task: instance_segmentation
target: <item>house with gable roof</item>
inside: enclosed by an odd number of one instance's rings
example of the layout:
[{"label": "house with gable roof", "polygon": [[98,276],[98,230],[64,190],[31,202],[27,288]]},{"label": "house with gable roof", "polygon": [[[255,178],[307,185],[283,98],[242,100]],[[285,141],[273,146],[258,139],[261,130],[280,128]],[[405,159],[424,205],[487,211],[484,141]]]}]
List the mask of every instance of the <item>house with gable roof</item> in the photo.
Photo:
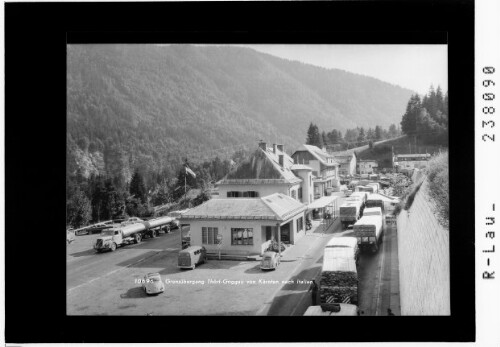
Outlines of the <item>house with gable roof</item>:
[{"label": "house with gable roof", "polygon": [[303,144],[298,150],[293,153],[292,158],[296,164],[302,164],[312,168],[313,197],[312,201],[330,194],[334,189],[339,187],[339,175],[338,171],[339,163],[334,159],[333,155],[329,154],[326,150],[318,148],[317,146]]},{"label": "house with gable roof", "polygon": [[[333,222],[338,208],[335,196],[314,196],[314,183],[323,177],[313,177],[313,168],[307,165],[295,162],[284,150],[284,145],[274,144],[269,148],[265,142],[260,142],[257,150],[247,159],[242,162],[220,181],[216,183],[219,195],[217,199],[212,199],[188,211],[180,217],[183,223],[191,225],[191,244],[204,246],[209,253],[218,251],[217,235],[222,235],[223,242],[221,248],[222,254],[251,256],[261,254],[268,248],[272,240],[280,240],[284,243],[293,244],[305,235],[306,229],[305,225],[306,215],[312,214],[312,218],[321,218],[326,215],[330,216],[327,225]],[[319,170],[333,186],[332,177],[338,178],[337,170],[332,175],[329,171],[337,165],[328,158],[326,162],[332,163]]]},{"label": "house with gable roof", "polygon": [[305,234],[305,213],[307,207],[295,199],[280,193],[275,193],[264,197],[250,198],[212,199],[188,211],[181,216],[182,223],[190,224],[191,238],[191,244],[204,246],[209,253],[215,253],[219,251],[218,238],[222,236],[222,242],[220,248],[222,254],[245,256],[261,255],[270,245],[272,239],[276,240],[281,239],[282,242],[292,244]]},{"label": "house with gable roof", "polygon": [[220,199],[227,198],[256,198],[265,196],[276,193],[287,195],[306,205],[314,201],[313,188],[312,168],[306,165],[294,164],[293,160],[284,150],[284,145],[278,144],[274,144],[269,148],[265,142],[260,142],[259,147],[250,157],[233,170],[225,177],[217,183]]}]

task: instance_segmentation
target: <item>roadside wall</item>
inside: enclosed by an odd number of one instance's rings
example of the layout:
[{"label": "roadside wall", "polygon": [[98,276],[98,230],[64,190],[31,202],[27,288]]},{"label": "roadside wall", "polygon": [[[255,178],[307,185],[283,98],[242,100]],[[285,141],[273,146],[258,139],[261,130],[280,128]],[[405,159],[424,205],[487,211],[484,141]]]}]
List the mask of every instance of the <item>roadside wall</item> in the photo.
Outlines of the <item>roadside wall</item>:
[{"label": "roadside wall", "polygon": [[[417,194],[409,211],[402,210],[397,219],[400,284],[401,315],[450,315],[450,308],[449,230],[443,228],[439,223],[433,212],[433,205],[427,192],[428,184],[425,179]],[[425,178],[419,174],[420,178],[414,177],[418,181]]]}]

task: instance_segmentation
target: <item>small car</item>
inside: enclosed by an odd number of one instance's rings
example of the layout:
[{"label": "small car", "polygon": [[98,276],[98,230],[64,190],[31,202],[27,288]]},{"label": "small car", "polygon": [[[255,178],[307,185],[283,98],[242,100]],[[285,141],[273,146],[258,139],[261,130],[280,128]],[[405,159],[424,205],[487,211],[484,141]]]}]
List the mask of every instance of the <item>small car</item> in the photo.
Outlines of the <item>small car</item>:
[{"label": "small car", "polygon": [[188,268],[195,269],[197,265],[206,262],[206,251],[205,247],[201,246],[191,246],[187,248],[180,251],[178,255],[178,267],[183,269]]},{"label": "small car", "polygon": [[344,190],[344,195],[348,197],[349,196],[354,192],[350,189],[346,189],[348,190]]},{"label": "small car", "polygon": [[260,266],[261,269],[264,270],[276,269],[280,264],[280,257],[278,253],[272,251],[268,251],[263,254]]},{"label": "small car", "polygon": [[148,273],[144,278],[142,282],[142,286],[146,294],[149,295],[158,294],[164,292],[165,288],[163,282],[159,273]]}]

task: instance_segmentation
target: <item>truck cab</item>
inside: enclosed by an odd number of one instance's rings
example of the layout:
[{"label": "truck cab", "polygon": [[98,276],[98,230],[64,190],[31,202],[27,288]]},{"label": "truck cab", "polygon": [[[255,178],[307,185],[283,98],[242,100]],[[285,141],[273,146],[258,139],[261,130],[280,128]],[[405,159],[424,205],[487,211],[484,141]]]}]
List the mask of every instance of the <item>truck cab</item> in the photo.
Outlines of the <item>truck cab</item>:
[{"label": "truck cab", "polygon": [[113,251],[116,250],[117,246],[123,244],[123,237],[122,232],[118,229],[106,229],[101,232],[100,237],[96,241],[93,248],[100,252],[107,250]]}]

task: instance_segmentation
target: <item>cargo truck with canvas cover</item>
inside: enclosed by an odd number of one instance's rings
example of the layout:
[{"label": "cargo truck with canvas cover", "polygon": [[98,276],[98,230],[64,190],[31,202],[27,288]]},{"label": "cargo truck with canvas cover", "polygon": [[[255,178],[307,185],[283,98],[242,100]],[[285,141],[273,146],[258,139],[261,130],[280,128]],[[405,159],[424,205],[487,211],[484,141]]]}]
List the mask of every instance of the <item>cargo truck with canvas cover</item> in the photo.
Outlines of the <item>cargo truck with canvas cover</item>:
[{"label": "cargo truck with canvas cover", "polygon": [[321,307],[328,311],[332,304],[341,303],[358,305],[358,278],[355,260],[351,255],[343,256],[336,255],[331,249],[325,248],[322,270],[320,280],[320,303]]},{"label": "cargo truck with canvas cover", "polygon": [[355,223],[353,228],[355,235],[358,240],[358,243],[361,250],[369,249],[373,252],[377,252],[379,245],[382,240],[383,232],[383,220],[382,216],[364,216]]},{"label": "cargo truck with canvas cover", "polygon": [[342,225],[345,229],[349,225],[355,223],[359,219],[361,215],[362,207],[363,203],[361,199],[357,198],[358,199],[349,199],[343,204],[339,207],[339,214]]},{"label": "cargo truck with canvas cover", "polygon": [[357,305],[347,304],[333,304],[329,306],[323,305],[325,306],[309,306],[303,316],[357,316],[359,311]]},{"label": "cargo truck with canvas cover", "polygon": [[379,216],[383,217],[383,212],[381,208],[379,207],[367,207],[365,209],[364,208],[363,217],[370,216]]},{"label": "cargo truck with canvas cover", "polygon": [[366,203],[366,207],[369,208],[377,207],[381,208],[382,211],[384,211],[384,199],[382,199],[381,195],[377,194],[371,194],[367,199]]},{"label": "cargo truck with canvas cover", "polygon": [[357,265],[359,258],[359,248],[356,237],[334,237],[326,244],[324,252],[329,252],[329,257],[350,257],[354,259]]}]

